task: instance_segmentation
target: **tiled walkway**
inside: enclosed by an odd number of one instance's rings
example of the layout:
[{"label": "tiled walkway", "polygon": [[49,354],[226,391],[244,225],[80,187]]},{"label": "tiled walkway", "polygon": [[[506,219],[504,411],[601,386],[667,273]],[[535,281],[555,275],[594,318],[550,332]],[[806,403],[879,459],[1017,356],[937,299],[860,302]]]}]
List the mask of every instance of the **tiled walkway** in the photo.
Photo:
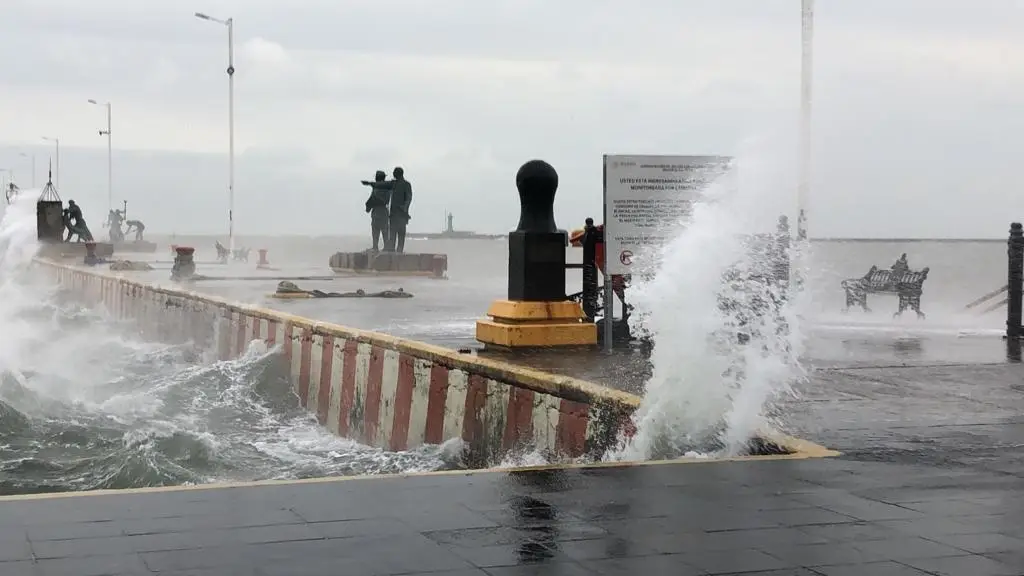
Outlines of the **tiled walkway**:
[{"label": "tiled walkway", "polygon": [[438,475],[93,495],[0,501],[0,575],[9,576],[189,575],[194,576],[310,576],[432,574],[436,576],[625,574],[632,576],[722,574],[877,576],[934,574],[963,576],[1024,575],[1024,468],[995,472],[890,463],[853,462],[841,458],[734,462]]}]

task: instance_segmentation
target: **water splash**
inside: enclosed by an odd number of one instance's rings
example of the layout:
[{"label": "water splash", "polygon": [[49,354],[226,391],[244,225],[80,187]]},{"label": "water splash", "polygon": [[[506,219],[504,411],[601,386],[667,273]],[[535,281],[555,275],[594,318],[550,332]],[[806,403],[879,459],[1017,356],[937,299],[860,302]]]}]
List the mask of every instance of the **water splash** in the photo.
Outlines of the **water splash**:
[{"label": "water splash", "polygon": [[751,151],[739,154],[731,172],[708,186],[673,240],[660,251],[657,270],[649,280],[639,282],[633,299],[638,317],[653,337],[652,370],[641,405],[634,416],[637,433],[613,459],[651,459],[714,454],[729,455],[744,452],[750,440],[771,425],[771,401],[792,391],[791,384],[803,374],[798,358],[802,348],[798,310],[803,299],[797,292],[787,293],[775,283],[757,280],[767,263],[750,248],[750,233],[770,231],[795,189],[788,185],[785,164],[774,155],[764,154],[760,142],[746,145]]},{"label": "water splash", "polygon": [[288,381],[288,366],[278,349],[268,349],[263,342],[253,342],[242,357],[229,361],[212,360],[192,344],[172,345],[141,341],[133,324],[112,319],[102,308],[84,308],[39,275],[30,263],[40,247],[36,240],[34,198],[24,195],[7,208],[0,223],[0,322],[6,328],[0,336],[0,494],[95,489],[433,470],[458,466],[449,449],[433,446],[397,453],[374,449],[328,433],[299,403]]}]

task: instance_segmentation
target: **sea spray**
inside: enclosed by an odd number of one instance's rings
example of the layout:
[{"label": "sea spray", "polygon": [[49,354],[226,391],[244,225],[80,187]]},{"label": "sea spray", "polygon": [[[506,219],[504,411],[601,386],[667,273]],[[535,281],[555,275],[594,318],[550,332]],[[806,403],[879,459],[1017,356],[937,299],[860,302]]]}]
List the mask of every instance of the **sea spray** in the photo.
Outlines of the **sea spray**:
[{"label": "sea spray", "polygon": [[[658,459],[709,453],[728,455],[745,452],[751,439],[763,433],[771,424],[767,411],[773,400],[792,391],[791,384],[803,374],[798,358],[803,347],[797,310],[803,300],[799,291],[787,289],[787,282],[766,281],[773,267],[750,234],[771,230],[777,217],[785,211],[793,195],[784,161],[765,153],[740,154],[729,174],[708,185],[693,206],[692,213],[678,224],[679,233],[659,251],[655,274],[637,283],[633,297],[636,314],[653,340],[652,373],[640,406],[634,415],[636,432],[611,459]],[[790,258],[797,251],[788,248]]]},{"label": "sea spray", "polygon": [[38,252],[39,246],[36,230],[35,196],[23,193],[15,197],[12,203],[5,206],[0,221],[0,319],[4,326],[3,334],[0,338],[0,368],[19,382],[26,381],[20,365],[33,342],[28,336],[33,332],[30,320],[25,318],[23,313],[34,301],[38,301],[38,293],[26,286],[32,260]]},{"label": "sea spray", "polygon": [[199,362],[191,344],[175,345],[141,340],[132,322],[114,322],[103,308],[81,304],[71,291],[58,289],[45,270],[31,264],[37,252],[35,194],[23,194],[13,205],[5,206],[0,223],[0,338],[0,495],[24,493],[336,475],[390,473],[458,467],[450,458],[450,446],[426,446],[400,453],[374,449],[330,433],[298,401],[290,383],[288,366],[278,348],[270,350],[261,342],[254,342],[242,357],[224,362],[212,356]]}]

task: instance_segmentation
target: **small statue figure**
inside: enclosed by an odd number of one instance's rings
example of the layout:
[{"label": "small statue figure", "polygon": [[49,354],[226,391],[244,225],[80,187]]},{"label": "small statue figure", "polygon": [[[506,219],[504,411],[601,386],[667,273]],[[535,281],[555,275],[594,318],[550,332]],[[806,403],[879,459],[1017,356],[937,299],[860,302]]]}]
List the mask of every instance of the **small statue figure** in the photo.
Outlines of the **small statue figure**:
[{"label": "small statue figure", "polygon": [[106,224],[108,227],[110,241],[113,243],[123,242],[125,236],[122,230],[122,223],[124,219],[123,213],[119,210],[109,210],[108,217]]},{"label": "small statue figure", "polygon": [[909,272],[909,267],[907,259],[907,254],[903,253],[896,262],[892,265],[891,270],[894,275],[901,275]]},{"label": "small statue figure", "polygon": [[[135,232],[135,242],[144,242],[144,236],[145,224],[138,220],[128,220],[126,223],[127,227],[124,234],[130,233],[134,228]],[[122,239],[124,237],[122,234]]]},{"label": "small statue figure", "polygon": [[412,190],[411,183],[404,178],[404,169],[397,166],[393,171],[394,180],[390,182],[391,186],[391,196],[389,220],[389,232],[387,247],[388,251],[404,252],[404,245],[407,225],[411,218],[410,209],[412,198]]},{"label": "small statue figure", "polygon": [[70,242],[71,236],[78,235],[78,241],[93,242],[93,237],[85,221],[80,207],[76,204],[74,200],[69,200],[67,208],[64,213],[64,222],[65,226],[68,230],[68,234],[64,242]]},{"label": "small statue figure", "polygon": [[391,200],[392,192],[392,183],[385,181],[386,175],[384,171],[378,170],[375,175],[375,182],[361,181],[363,185],[371,187],[371,193],[365,204],[366,211],[371,217],[372,250],[375,252],[379,251],[380,239],[383,238],[386,246],[389,240],[389,215],[388,206]]},{"label": "small statue figure", "polygon": [[231,254],[230,250],[222,245],[219,241],[215,241],[215,248],[217,252],[217,259],[221,264],[226,264]]}]

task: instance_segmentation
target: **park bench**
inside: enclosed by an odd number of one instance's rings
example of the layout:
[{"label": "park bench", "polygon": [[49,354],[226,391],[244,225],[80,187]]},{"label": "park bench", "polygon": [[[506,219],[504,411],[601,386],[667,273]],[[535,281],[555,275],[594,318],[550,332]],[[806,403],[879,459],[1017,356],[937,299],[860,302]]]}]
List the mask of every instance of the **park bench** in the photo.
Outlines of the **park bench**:
[{"label": "park bench", "polygon": [[851,307],[859,306],[866,312],[870,312],[867,302],[869,295],[878,295],[883,294],[894,295],[898,296],[898,310],[893,314],[894,318],[900,316],[905,310],[910,309],[916,313],[918,318],[925,318],[925,314],[921,311],[920,306],[923,284],[927,278],[929,271],[927,267],[919,271],[905,270],[881,269],[877,266],[873,266],[863,277],[843,280],[841,284],[846,296],[846,304],[843,311],[847,312]]}]

